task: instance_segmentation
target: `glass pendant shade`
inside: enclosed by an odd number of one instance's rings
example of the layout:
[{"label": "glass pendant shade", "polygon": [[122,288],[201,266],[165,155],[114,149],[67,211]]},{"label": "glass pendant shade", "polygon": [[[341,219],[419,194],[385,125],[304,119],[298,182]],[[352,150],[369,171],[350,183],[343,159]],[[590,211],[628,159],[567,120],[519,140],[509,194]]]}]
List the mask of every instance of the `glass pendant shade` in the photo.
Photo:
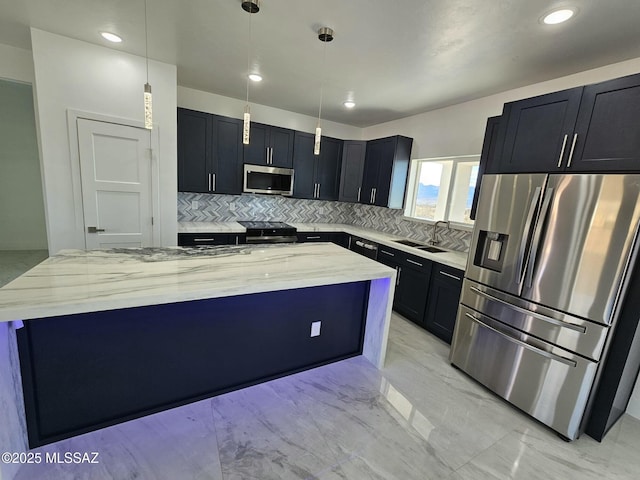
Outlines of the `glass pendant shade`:
[{"label": "glass pendant shade", "polygon": [[319,155],[320,153],[321,130],[321,127],[318,125],[315,131],[314,150],[314,155]]},{"label": "glass pendant shade", "polygon": [[245,110],[243,118],[243,144],[248,145],[250,142],[250,109],[248,104],[245,108]]},{"label": "glass pendant shade", "polygon": [[151,87],[149,83],[144,84],[144,127],[150,130],[153,128],[152,107],[152,98]]}]

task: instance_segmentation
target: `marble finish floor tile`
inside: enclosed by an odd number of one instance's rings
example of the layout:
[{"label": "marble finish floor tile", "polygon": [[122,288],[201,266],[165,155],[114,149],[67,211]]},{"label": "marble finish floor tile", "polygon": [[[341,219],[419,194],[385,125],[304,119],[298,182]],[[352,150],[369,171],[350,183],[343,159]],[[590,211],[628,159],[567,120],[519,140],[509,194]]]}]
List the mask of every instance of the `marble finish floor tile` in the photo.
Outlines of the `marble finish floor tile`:
[{"label": "marble finish floor tile", "polygon": [[0,250],[0,287],[1,287],[24,273],[48,257],[48,252],[45,250]]},{"label": "marble finish floor tile", "polygon": [[630,416],[626,415],[613,427],[601,444],[585,435],[570,443],[566,442],[544,427],[535,423],[523,424],[456,472],[459,480],[510,479],[521,479],[534,480],[538,479],[589,480],[607,479],[632,480],[640,477],[640,458],[637,453],[640,437],[640,421]]},{"label": "marble finish floor tile", "polygon": [[42,454],[42,459],[57,454],[63,459],[66,452],[98,452],[97,464],[49,463],[23,465],[19,470],[15,480],[103,479],[108,480],[134,479],[155,480],[175,479],[188,480],[223,480],[210,401],[202,401],[193,404],[159,413],[51,444],[32,450]]},{"label": "marble finish floor tile", "polygon": [[519,479],[604,479],[626,480],[637,479],[640,471],[640,421],[625,415],[600,444],[585,435],[570,444],[500,399],[448,363],[449,346],[396,314],[392,318],[386,367],[379,371],[360,356],[119,425],[44,447],[36,451],[100,451],[100,465],[57,465],[21,467],[18,480],[99,479],[237,479],[406,480],[417,479],[472,480]]}]

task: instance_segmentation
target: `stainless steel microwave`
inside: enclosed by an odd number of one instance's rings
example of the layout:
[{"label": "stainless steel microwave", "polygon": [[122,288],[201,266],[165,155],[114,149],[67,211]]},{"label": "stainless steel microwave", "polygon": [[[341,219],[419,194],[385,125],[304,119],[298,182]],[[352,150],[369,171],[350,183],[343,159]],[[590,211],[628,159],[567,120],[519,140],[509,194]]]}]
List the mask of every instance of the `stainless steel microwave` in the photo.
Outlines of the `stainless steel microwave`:
[{"label": "stainless steel microwave", "polygon": [[293,194],[294,169],[263,166],[259,165],[244,164],[244,182],[243,191],[247,193],[255,193],[272,194],[289,195]]}]

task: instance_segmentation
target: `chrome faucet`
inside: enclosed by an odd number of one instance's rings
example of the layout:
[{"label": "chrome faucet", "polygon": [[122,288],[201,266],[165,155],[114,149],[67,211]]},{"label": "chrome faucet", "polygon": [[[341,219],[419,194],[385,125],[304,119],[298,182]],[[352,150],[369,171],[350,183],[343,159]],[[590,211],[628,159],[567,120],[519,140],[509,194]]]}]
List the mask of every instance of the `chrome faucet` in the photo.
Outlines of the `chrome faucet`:
[{"label": "chrome faucet", "polygon": [[437,239],[437,237],[438,225],[442,223],[442,224],[446,224],[448,230],[449,228],[450,230],[450,225],[449,221],[445,221],[441,220],[439,221],[434,222],[433,226],[433,230],[432,237],[430,241],[431,245],[436,245],[441,242]]}]

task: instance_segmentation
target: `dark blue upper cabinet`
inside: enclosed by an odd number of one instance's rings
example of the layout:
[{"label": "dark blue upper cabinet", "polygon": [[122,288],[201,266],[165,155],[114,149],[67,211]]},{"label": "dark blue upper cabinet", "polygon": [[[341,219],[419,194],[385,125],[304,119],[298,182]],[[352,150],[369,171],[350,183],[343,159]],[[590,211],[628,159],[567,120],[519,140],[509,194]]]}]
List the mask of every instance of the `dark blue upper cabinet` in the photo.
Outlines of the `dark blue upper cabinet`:
[{"label": "dark blue upper cabinet", "polygon": [[244,163],[259,165],[265,165],[286,168],[292,168],[293,164],[294,131],[289,129],[252,122],[250,130],[250,141],[249,145],[244,145]]},{"label": "dark blue upper cabinet", "polygon": [[361,203],[399,209],[403,207],[413,139],[401,136],[393,136],[367,142],[364,169],[360,199]]},{"label": "dark blue upper cabinet", "polygon": [[640,130],[637,125],[640,114],[640,73],[616,79],[505,104],[497,140],[499,152],[497,162],[492,165],[487,173],[536,172],[546,173],[561,172],[640,172]]},{"label": "dark blue upper cabinet", "polygon": [[242,124],[241,120],[179,108],[177,121],[178,141],[178,191],[187,192],[240,194],[242,190]]},{"label": "dark blue upper cabinet", "polygon": [[321,141],[320,155],[313,154],[315,136],[310,133],[295,131],[293,167],[294,167],[294,197],[299,198],[329,200],[337,200],[340,178],[340,169],[342,153],[342,140],[322,136]]}]

